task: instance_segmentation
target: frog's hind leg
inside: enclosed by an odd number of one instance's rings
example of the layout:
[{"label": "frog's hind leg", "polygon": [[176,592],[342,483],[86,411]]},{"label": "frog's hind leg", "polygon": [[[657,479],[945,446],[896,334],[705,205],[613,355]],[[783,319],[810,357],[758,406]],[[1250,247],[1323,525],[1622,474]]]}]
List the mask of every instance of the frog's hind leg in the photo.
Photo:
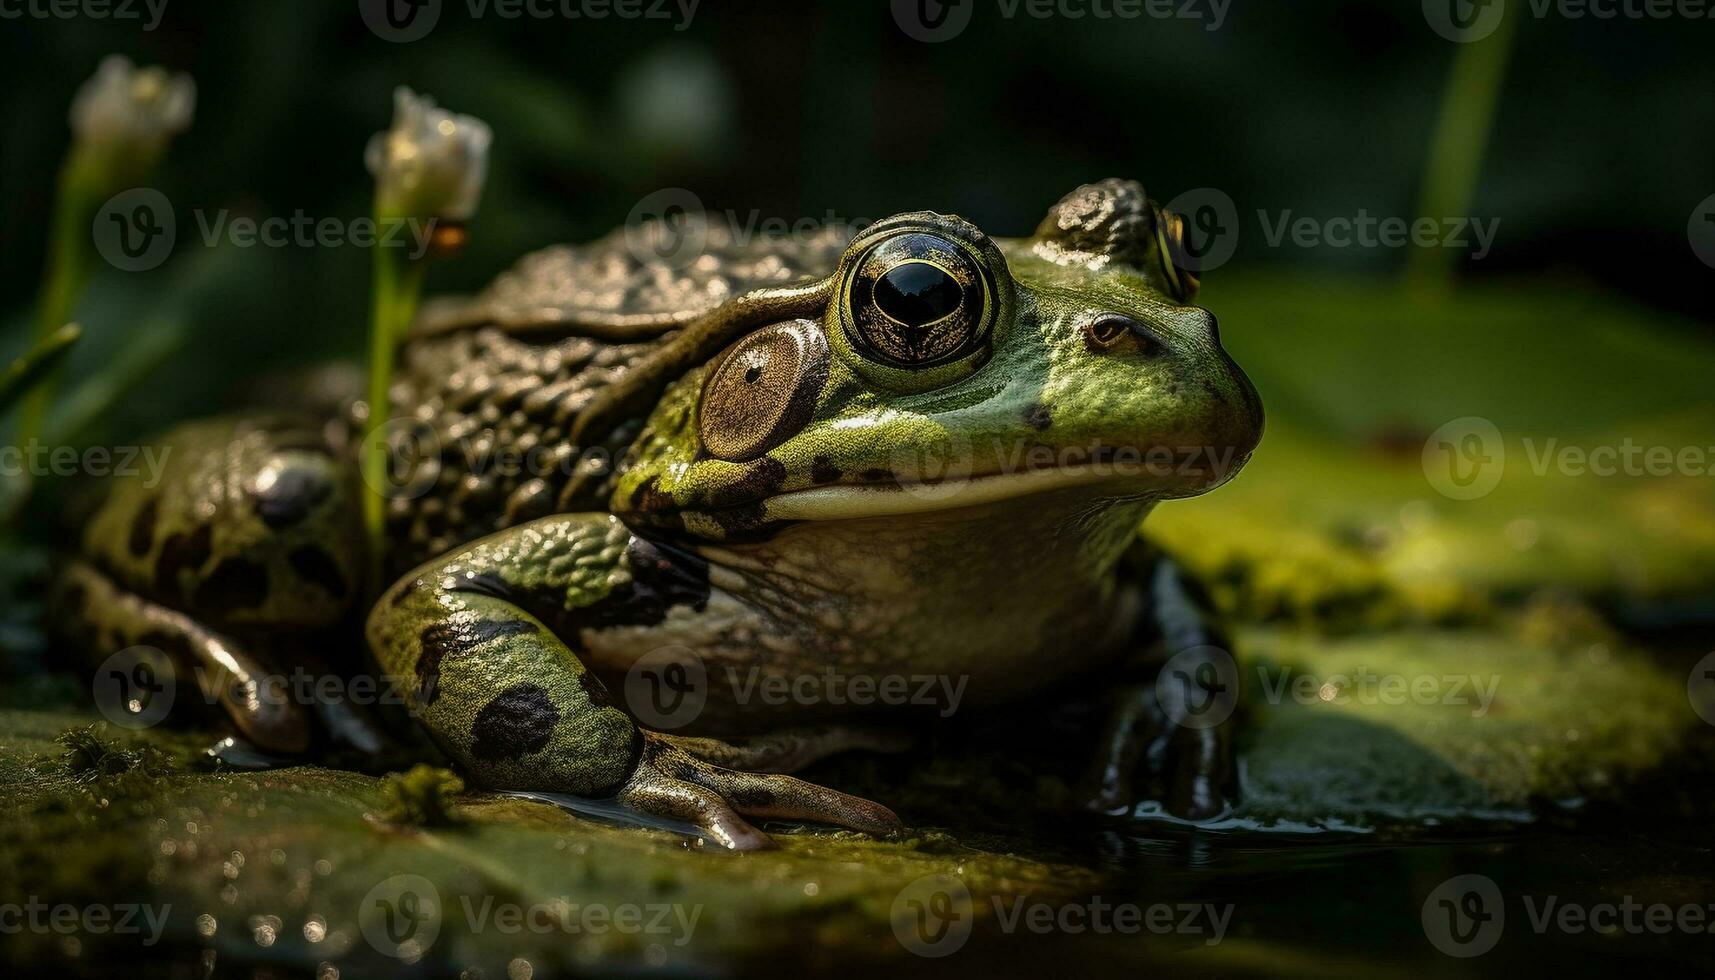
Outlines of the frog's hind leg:
[{"label": "frog's hind leg", "polygon": [[93,633],[99,647],[116,651],[133,646],[155,647],[171,657],[183,692],[204,693],[215,699],[242,734],[264,752],[293,754],[305,751],[311,743],[311,721],[304,707],[266,688],[269,672],[237,642],[204,626],[187,615],[126,590],[89,563],[78,561],[69,563],[56,582],[55,613]]},{"label": "frog's hind leg", "polygon": [[[163,433],[142,459],[115,470],[101,502],[82,529],[81,557],[69,567],[60,594],[80,600],[53,620],[75,640],[93,640],[86,653],[98,660],[128,645],[155,645],[181,657],[186,670],[198,672],[242,734],[268,753],[303,751],[322,730],[362,752],[375,752],[383,742],[378,729],[341,699],[301,696],[301,685],[285,690],[286,672],[305,667],[304,655],[329,647],[328,638],[355,624],[350,613],[364,591],[365,559],[356,470],[313,420],[293,416],[245,415],[189,422]],[[74,627],[81,622],[103,625],[93,636]],[[277,693],[270,703],[256,698],[264,684]],[[350,650],[362,650],[352,629]]]},{"label": "frog's hind leg", "polygon": [[689,755],[715,765],[750,773],[789,773],[796,772],[828,756],[850,751],[901,752],[912,746],[912,738],[904,731],[856,725],[830,725],[787,729],[762,735],[728,739],[699,736],[660,734],[660,738]]}]

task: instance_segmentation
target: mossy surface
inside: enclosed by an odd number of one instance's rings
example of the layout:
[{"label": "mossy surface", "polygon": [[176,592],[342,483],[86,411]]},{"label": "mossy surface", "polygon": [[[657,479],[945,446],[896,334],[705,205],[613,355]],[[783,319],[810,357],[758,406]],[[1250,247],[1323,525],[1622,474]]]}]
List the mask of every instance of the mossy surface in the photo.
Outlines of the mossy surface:
[{"label": "mossy surface", "polygon": [[1687,699],[1684,678],[1669,675],[1635,650],[1612,650],[1602,643],[1570,650],[1534,645],[1514,635],[1477,630],[1410,629],[1334,639],[1309,637],[1275,630],[1249,630],[1243,635],[1245,703],[1260,706],[1250,732],[1242,815],[1258,820],[1375,827],[1399,822],[1525,820],[1538,805],[1566,806],[1615,796],[1708,737]]},{"label": "mossy surface", "polygon": [[[844,957],[885,960],[904,956],[890,925],[900,891],[924,875],[951,875],[970,889],[978,916],[1018,895],[1049,902],[1089,892],[1101,877],[1086,868],[975,848],[944,834],[925,831],[887,842],[843,832],[780,832],[778,851],[741,856],[710,850],[675,834],[596,822],[542,803],[487,793],[463,793],[449,800],[448,826],[425,828],[385,819],[398,804],[396,783],[353,773],[304,766],[259,773],[166,771],[134,783],[114,774],[90,780],[67,765],[51,731],[62,724],[82,733],[88,720],[68,713],[0,712],[6,831],[0,849],[10,891],[88,902],[146,901],[171,907],[163,948],[207,949],[248,960],[338,964],[358,971],[379,970],[398,958],[503,976],[514,958],[554,971],[588,968],[693,970],[770,959],[789,949],[835,966]],[[405,875],[417,876],[416,895],[436,909],[433,939],[415,949],[371,941],[393,888]],[[112,751],[157,753],[153,743],[96,726]],[[36,954],[75,966],[84,952],[81,943],[37,948]],[[634,907],[640,919],[630,928],[604,919]]]},{"label": "mossy surface", "polygon": [[[1715,409],[1706,377],[1715,346],[1688,327],[1644,318],[1633,305],[1559,284],[1472,287],[1439,301],[1415,301],[1386,284],[1271,275],[1236,275],[1215,280],[1204,299],[1221,313],[1224,343],[1258,386],[1269,416],[1264,442],[1240,477],[1214,494],[1162,507],[1149,530],[1224,587],[1235,610],[1248,617],[1359,628],[1397,623],[1467,621],[1490,603],[1547,588],[1572,592],[1654,623],[1664,609],[1715,619]],[[1500,476],[1490,492],[1468,501],[1441,495],[1427,474],[1423,449],[1443,424],[1477,418],[1493,425],[1503,449],[1487,462]],[[1616,450],[1610,476],[1588,464],[1592,452]],[[1647,452],[1657,446],[1673,454],[1672,465],[1652,468]]]}]

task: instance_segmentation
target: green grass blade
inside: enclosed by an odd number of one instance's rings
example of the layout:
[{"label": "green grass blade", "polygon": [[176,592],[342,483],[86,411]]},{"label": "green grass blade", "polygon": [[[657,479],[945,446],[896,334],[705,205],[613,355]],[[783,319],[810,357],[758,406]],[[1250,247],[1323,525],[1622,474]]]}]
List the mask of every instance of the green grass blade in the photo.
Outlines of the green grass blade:
[{"label": "green grass blade", "polygon": [[0,412],[7,411],[21,398],[50,376],[65,359],[82,335],[82,328],[73,322],[60,327],[37,343],[0,373]]}]

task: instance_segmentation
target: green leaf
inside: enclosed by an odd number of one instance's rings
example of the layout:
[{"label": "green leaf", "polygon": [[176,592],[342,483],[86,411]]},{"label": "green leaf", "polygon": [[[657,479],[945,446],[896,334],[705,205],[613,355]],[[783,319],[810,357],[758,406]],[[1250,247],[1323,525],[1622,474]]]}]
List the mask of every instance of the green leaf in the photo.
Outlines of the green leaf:
[{"label": "green leaf", "polygon": [[82,328],[74,323],[68,323],[54,331],[7,367],[0,379],[0,412],[8,410],[21,398],[53,373],[64,361],[72,348],[82,336]]}]

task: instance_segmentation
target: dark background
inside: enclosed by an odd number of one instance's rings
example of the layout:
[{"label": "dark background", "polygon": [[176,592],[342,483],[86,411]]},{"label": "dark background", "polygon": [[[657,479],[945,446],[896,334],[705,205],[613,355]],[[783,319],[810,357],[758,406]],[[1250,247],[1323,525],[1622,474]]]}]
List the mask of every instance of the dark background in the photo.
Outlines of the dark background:
[{"label": "dark background", "polygon": [[[447,0],[436,29],[418,43],[390,44],[367,30],[354,0],[168,0],[162,23],[20,18],[0,23],[3,283],[10,349],[18,346],[38,280],[56,167],[69,137],[65,111],[76,89],[108,52],[191,72],[200,86],[194,127],[175,143],[157,180],[179,213],[178,251],[170,264],[141,275],[99,270],[91,291],[136,318],[162,295],[185,297],[182,355],[158,367],[130,407],[165,419],[214,400],[249,370],[362,352],[369,259],[359,248],[254,248],[214,261],[203,255],[193,211],[348,218],[366,214],[371,184],[361,162],[364,142],[390,118],[390,88],[405,83],[489,122],[496,132],[490,180],[465,258],[436,268],[430,289],[474,289],[530,247],[592,237],[622,222],[641,196],[666,185],[692,188],[709,207],[779,219],[876,217],[922,207],[961,212],[995,234],[1025,234],[1055,198],[1080,182],[1109,175],[1138,177],[1158,200],[1204,185],[1230,193],[1245,219],[1235,267],[1269,263],[1324,273],[1395,276],[1407,258],[1399,249],[1268,247],[1256,230],[1255,209],[1325,218],[1356,213],[1413,216],[1435,120],[1457,46],[1429,30],[1419,2],[1234,1],[1219,32],[1198,21],[1001,18],[994,0],[979,0],[968,30],[944,44],[914,42],[896,26],[885,0],[817,4],[703,0],[686,31],[665,20],[472,19],[463,0]],[[1687,246],[1689,215],[1715,185],[1715,21],[1524,18],[1516,37],[1472,211],[1502,219],[1492,256],[1460,266],[1462,279],[1508,276],[1581,280],[1710,323],[1715,275]],[[96,336],[79,358],[104,357]]]}]

